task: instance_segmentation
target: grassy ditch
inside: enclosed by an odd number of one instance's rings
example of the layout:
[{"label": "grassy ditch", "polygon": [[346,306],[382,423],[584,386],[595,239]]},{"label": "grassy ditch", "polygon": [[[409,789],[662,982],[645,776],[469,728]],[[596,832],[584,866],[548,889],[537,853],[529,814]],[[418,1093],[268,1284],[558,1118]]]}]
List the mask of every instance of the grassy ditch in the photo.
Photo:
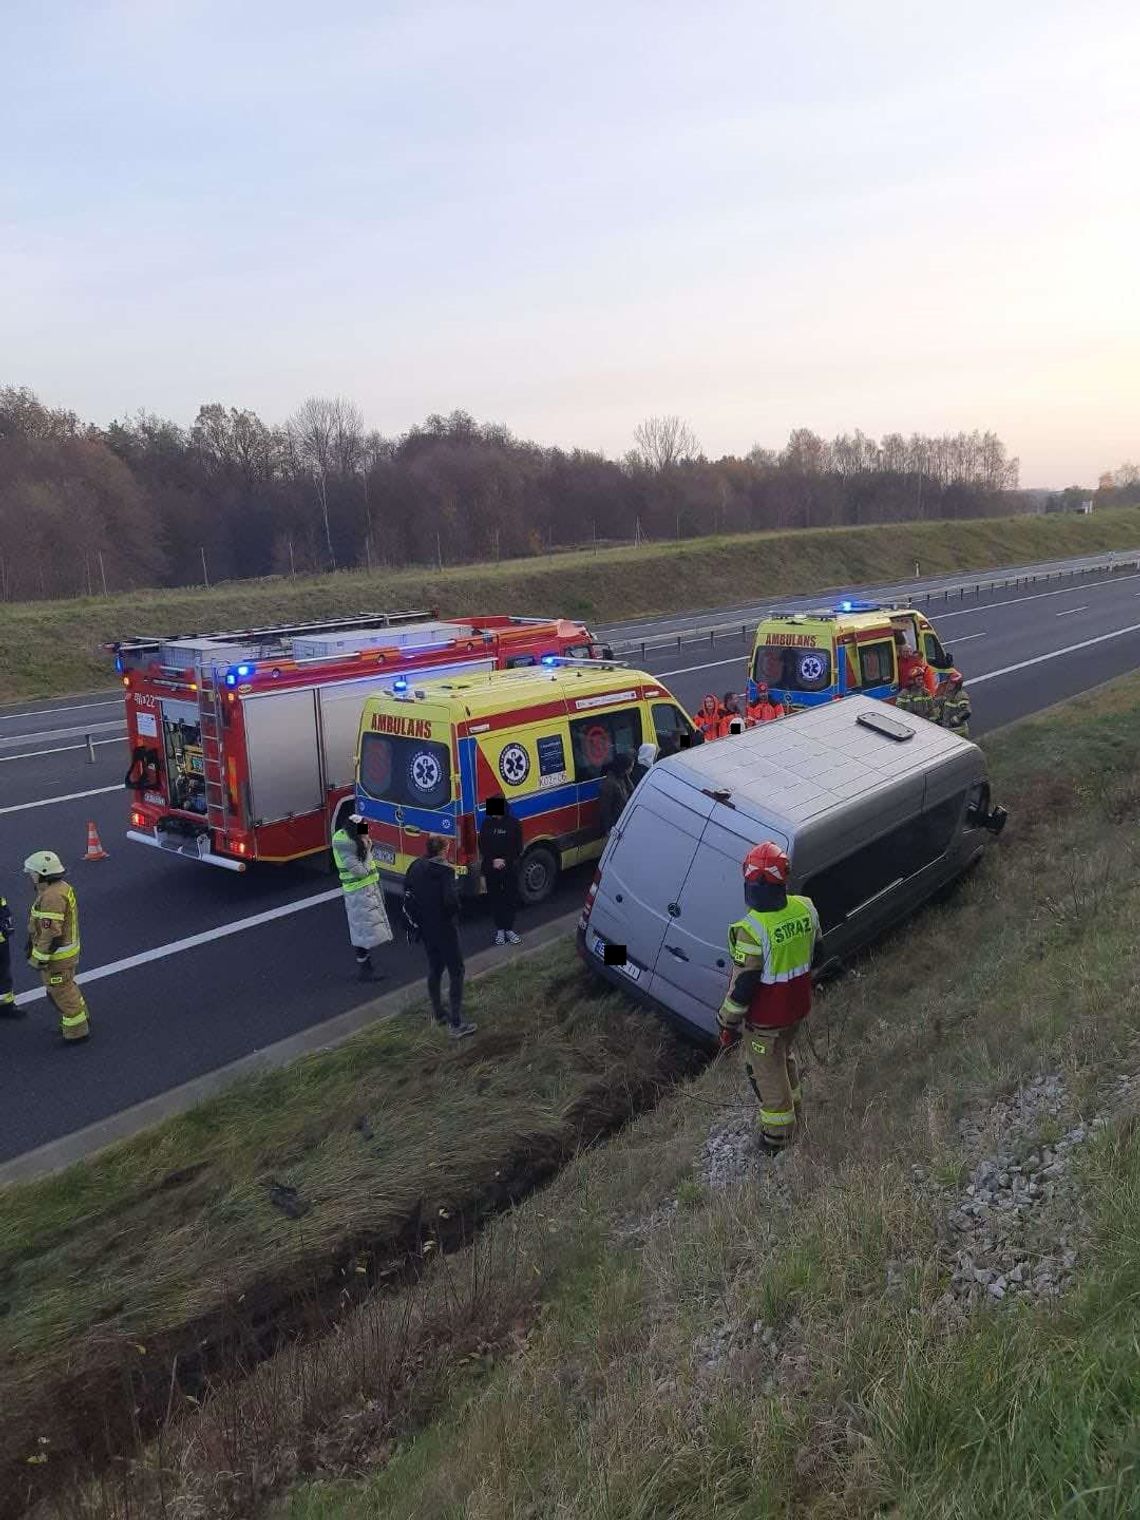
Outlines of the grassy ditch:
[{"label": "grassy ditch", "polygon": [[1058,515],[767,533],[589,552],[438,570],[426,568],[226,584],[209,590],[168,590],[48,603],[24,603],[0,607],[0,698],[49,696],[85,689],[108,681],[109,668],[102,644],[129,635],[346,615],[381,608],[439,607],[444,614],[511,611],[520,614],[582,616],[599,623],[638,615],[731,604],[760,593],[798,593],[830,586],[907,578],[918,561],[925,575],[1135,547],[1140,541],[1140,509],[1123,509],[1084,516]]},{"label": "grassy ditch", "polygon": [[598,1003],[567,945],[471,984],[469,1008],[482,1025],[476,1039],[455,1047],[423,1017],[400,1018],[358,1035],[338,1049],[258,1079],[56,1177],[0,1192],[0,1394],[6,1414],[0,1443],[0,1515],[21,1514],[26,1495],[53,1486],[72,1465],[96,1468],[162,1419],[172,1399],[199,1398],[210,1380],[250,1366],[291,1337],[333,1324],[344,1307],[379,1283],[415,1278],[426,1260],[462,1246],[488,1216],[524,1197],[576,1153],[651,1102],[691,1057],[650,1021],[630,1016],[617,998]]}]

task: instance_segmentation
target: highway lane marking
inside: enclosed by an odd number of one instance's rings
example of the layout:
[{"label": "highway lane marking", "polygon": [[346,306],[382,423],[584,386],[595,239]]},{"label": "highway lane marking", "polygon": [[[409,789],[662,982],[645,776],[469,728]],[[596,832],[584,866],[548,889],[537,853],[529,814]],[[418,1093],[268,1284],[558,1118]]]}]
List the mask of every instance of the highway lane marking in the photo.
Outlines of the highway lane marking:
[{"label": "highway lane marking", "polygon": [[1061,617],[1071,615],[1088,609],[1088,604],[1079,607],[1068,609],[1055,613],[1055,617]]},{"label": "highway lane marking", "polygon": [[[80,973],[75,981],[82,984],[97,981],[164,958],[214,942],[220,939],[335,900],[343,896],[340,886],[164,945]],[[42,987],[19,994],[16,999],[17,1006],[22,1006],[47,996]]]},{"label": "highway lane marking", "polygon": [[1070,653],[1079,651],[1119,637],[1140,632],[1140,624],[1136,624],[1101,635],[983,674],[970,677],[967,684],[971,686],[1017,672]]},{"label": "highway lane marking", "polygon": [[[60,753],[86,749],[86,744],[62,746],[45,750],[33,751],[15,755],[0,755],[0,763],[19,760],[36,759],[49,755]],[[109,744],[122,744],[128,742],[125,734],[116,738],[93,740],[92,747],[96,747]]]},{"label": "highway lane marking", "polygon": [[0,715],[0,722],[31,718],[50,717],[60,713],[108,707],[122,707],[122,701],[99,701],[101,702],[84,703],[56,708],[51,708]]},{"label": "highway lane marking", "polygon": [[679,674],[716,668],[731,664],[736,665],[740,664],[744,658],[742,654],[737,654],[734,658],[679,668],[663,672],[649,672],[658,678],[662,678]]},{"label": "highway lane marking", "polygon": [[928,603],[923,610],[929,613],[932,619],[941,622],[951,618],[986,611],[992,608],[1022,604],[1030,601],[1072,593],[1078,590],[1119,583],[1140,578],[1140,573],[1120,575],[1102,581],[1088,583],[1006,600],[981,604],[975,607],[935,613]]},{"label": "highway lane marking", "polygon": [[0,808],[0,815],[4,815],[48,805],[76,800],[108,793],[123,791],[122,782],[115,785],[51,797]]}]

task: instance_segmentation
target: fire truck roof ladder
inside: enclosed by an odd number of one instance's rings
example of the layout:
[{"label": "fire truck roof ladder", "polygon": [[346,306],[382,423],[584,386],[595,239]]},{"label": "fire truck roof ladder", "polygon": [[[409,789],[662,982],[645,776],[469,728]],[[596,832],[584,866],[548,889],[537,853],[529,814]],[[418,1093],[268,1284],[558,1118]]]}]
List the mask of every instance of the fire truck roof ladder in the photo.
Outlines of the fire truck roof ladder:
[{"label": "fire truck roof ladder", "polygon": [[140,636],[111,643],[106,646],[110,652],[140,654],[156,651],[169,644],[191,642],[203,646],[215,643],[220,645],[273,640],[283,646],[286,640],[321,633],[349,632],[355,629],[389,627],[433,621],[439,616],[435,610],[408,610],[403,612],[362,614],[351,617],[292,624],[282,624],[203,634],[196,632],[175,633],[159,636]]}]

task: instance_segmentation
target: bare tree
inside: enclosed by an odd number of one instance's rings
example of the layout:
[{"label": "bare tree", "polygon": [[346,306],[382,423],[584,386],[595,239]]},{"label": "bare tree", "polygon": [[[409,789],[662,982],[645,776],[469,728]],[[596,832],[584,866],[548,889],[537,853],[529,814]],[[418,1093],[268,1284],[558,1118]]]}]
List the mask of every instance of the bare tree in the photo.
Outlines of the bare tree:
[{"label": "bare tree", "polygon": [[313,475],[322,516],[326,545],[331,566],[336,569],[336,558],[332,540],[328,500],[328,481],[330,473],[349,473],[355,470],[360,457],[364,426],[362,414],[354,404],[341,397],[331,398],[309,397],[287,422],[287,429],[292,450],[297,461]]},{"label": "bare tree", "polygon": [[643,467],[657,473],[668,470],[683,462],[698,457],[700,450],[699,441],[690,425],[676,414],[662,416],[652,416],[640,423],[634,430],[634,456]]}]

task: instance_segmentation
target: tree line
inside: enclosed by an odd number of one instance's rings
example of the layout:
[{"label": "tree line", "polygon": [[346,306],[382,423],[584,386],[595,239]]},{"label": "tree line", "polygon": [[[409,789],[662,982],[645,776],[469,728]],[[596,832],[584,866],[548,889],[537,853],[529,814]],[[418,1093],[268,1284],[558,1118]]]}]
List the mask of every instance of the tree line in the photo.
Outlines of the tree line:
[{"label": "tree line", "polygon": [[543,447],[460,412],[433,417],[393,439],[367,427],[359,408],[342,398],[310,398],[281,425],[267,425],[252,411],[212,403],[202,406],[190,428],[143,411],[102,428],[84,423],[71,411],[49,407],[26,388],[0,388],[0,600],[88,595],[133,588],[369,566],[464,562],[541,554],[573,545],[683,538],[713,533],[995,515],[1017,510],[1018,464],[993,432],[926,437],[889,434],[877,442],[858,431],[827,440],[808,429],[796,429],[780,451],[756,447],[746,455],[708,459],[689,425],[677,417],[649,417],[635,431],[632,449],[618,460],[590,450]]}]

